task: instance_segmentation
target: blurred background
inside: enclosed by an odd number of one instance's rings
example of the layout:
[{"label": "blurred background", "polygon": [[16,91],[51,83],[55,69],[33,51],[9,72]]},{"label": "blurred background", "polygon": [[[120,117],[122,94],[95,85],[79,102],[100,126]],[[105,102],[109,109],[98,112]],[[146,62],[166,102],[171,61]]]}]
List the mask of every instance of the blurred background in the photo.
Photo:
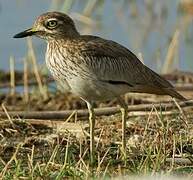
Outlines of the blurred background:
[{"label": "blurred background", "polygon": [[[9,69],[9,61],[10,57],[14,57],[15,61],[15,68],[19,70],[23,68],[23,62],[28,50],[26,39],[12,39],[13,35],[30,27],[37,16],[47,11],[60,11],[68,14],[74,19],[80,33],[85,34],[92,34],[100,36],[104,38],[113,40],[125,46],[135,53],[148,66],[159,72],[166,73],[178,69],[186,71],[192,71],[193,67],[193,25],[192,21],[193,9],[193,0],[118,0],[41,0],[14,0],[10,1],[0,0],[0,69],[7,70]],[[44,55],[46,46],[45,42],[37,38],[33,38],[33,45],[38,62],[40,64],[44,67]]]}]

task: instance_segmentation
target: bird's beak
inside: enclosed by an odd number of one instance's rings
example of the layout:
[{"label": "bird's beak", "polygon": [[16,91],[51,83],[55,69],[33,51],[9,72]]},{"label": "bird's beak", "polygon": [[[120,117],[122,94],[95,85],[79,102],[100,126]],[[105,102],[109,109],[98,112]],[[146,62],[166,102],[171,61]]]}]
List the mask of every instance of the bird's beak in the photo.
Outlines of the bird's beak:
[{"label": "bird's beak", "polygon": [[13,36],[13,38],[24,38],[25,37],[34,35],[34,34],[38,31],[33,28],[29,28],[31,29],[28,29]]}]

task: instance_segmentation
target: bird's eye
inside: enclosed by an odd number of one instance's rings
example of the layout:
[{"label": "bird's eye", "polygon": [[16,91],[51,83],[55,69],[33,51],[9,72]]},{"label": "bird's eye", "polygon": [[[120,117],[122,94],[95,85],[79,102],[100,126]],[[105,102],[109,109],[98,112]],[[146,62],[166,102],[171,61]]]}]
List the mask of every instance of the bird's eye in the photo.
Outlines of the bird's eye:
[{"label": "bird's eye", "polygon": [[59,23],[55,20],[50,20],[46,22],[46,27],[50,29],[51,29],[55,28],[58,24]]}]

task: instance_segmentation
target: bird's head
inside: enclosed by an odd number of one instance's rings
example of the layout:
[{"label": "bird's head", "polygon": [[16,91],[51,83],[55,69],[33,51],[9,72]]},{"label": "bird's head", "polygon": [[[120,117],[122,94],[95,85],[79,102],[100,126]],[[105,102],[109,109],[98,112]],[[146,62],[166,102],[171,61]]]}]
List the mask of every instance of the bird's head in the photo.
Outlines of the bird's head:
[{"label": "bird's head", "polygon": [[32,28],[26,30],[15,35],[14,38],[21,38],[34,35],[47,40],[59,39],[67,37],[71,37],[79,35],[79,34],[76,29],[75,25],[73,21],[70,17],[63,13],[57,12],[48,12],[39,16],[35,21],[32,27]]}]

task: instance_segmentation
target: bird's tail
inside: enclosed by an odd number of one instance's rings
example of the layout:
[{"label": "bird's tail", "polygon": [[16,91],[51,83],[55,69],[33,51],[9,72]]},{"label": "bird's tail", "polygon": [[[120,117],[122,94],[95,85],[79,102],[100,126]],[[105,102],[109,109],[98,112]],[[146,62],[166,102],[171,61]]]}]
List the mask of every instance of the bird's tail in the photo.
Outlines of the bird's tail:
[{"label": "bird's tail", "polygon": [[136,85],[134,89],[133,87],[130,91],[132,92],[143,93],[153,94],[162,95],[168,95],[172,97],[176,98],[182,101],[187,101],[187,99],[177,92],[173,87],[167,88],[160,88],[152,86],[137,85],[137,87]]},{"label": "bird's tail", "polygon": [[166,93],[167,94],[182,101],[187,101],[187,99],[176,91],[174,88],[164,88],[164,90]]}]

